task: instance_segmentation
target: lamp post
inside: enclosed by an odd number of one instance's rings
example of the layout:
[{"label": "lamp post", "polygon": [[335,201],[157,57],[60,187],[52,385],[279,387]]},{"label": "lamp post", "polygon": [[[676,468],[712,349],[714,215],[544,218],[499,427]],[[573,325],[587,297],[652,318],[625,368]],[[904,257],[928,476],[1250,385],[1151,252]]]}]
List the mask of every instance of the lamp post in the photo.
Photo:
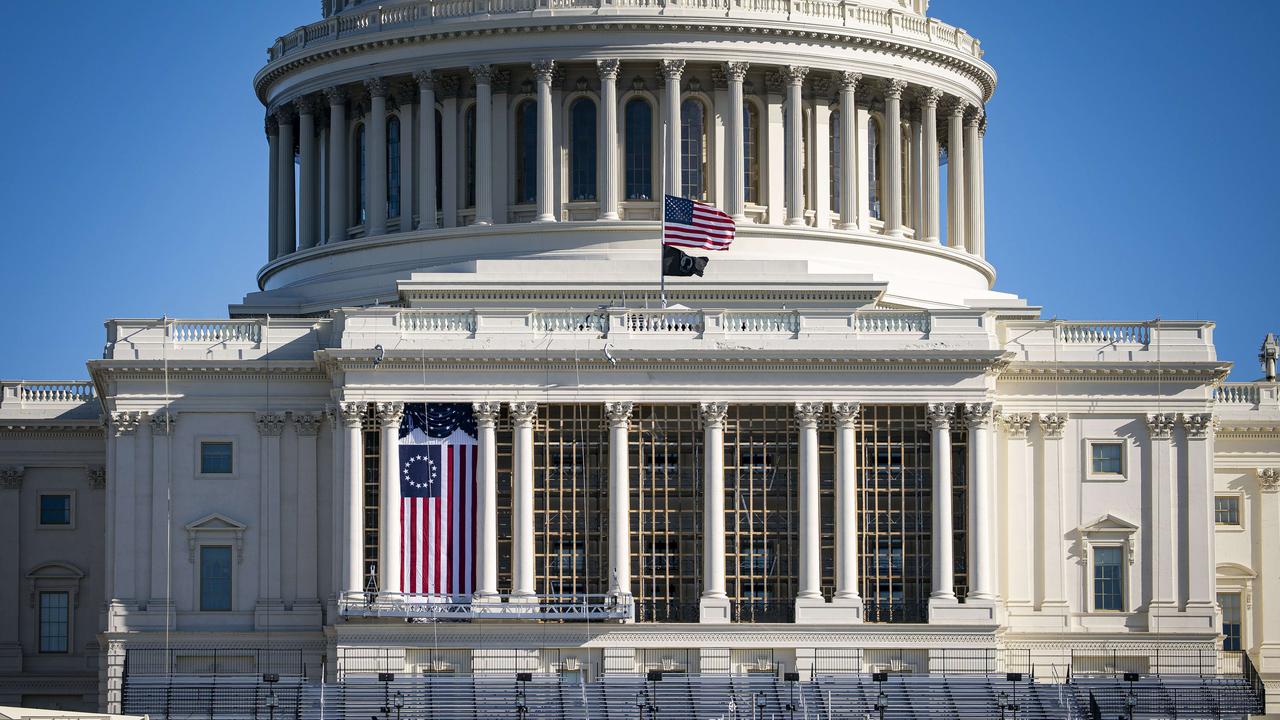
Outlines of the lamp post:
[{"label": "lamp post", "polygon": [[527,718],[528,710],[526,690],[527,683],[531,681],[532,677],[532,673],[528,672],[518,672],[516,676],[517,683],[516,694],[516,708],[518,720],[524,720]]},{"label": "lamp post", "polygon": [[1135,684],[1139,678],[1138,672],[1125,672],[1124,679],[1129,685],[1125,700],[1127,716],[1128,720],[1134,720],[1136,706],[1137,702],[1135,692]]},{"label": "lamp post", "polygon": [[269,710],[269,719],[274,720],[274,712],[278,706],[278,699],[275,693],[274,689],[269,690],[266,702]]},{"label": "lamp post", "polygon": [[884,720],[886,711],[888,707],[888,699],[884,689],[884,683],[887,682],[887,672],[873,672],[872,677],[873,681],[878,684],[879,689],[874,707],[874,709],[878,712],[879,720]]},{"label": "lamp post", "polygon": [[786,707],[789,713],[789,717],[794,720],[797,707],[795,700],[795,695],[796,685],[799,679],[799,672],[788,672],[784,674],[784,680],[789,684],[789,700]]},{"label": "lamp post", "polygon": [[396,720],[400,720],[402,710],[404,706],[404,697],[402,691],[397,691],[394,696],[393,703],[395,708]]}]

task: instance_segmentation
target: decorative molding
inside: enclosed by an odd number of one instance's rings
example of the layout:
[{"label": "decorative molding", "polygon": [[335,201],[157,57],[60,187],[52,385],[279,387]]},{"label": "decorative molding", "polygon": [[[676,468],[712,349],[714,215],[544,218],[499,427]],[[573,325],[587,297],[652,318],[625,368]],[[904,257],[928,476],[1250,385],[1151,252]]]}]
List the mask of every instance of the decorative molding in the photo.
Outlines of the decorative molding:
[{"label": "decorative molding", "polygon": [[906,81],[898,79],[889,79],[885,86],[885,94],[886,98],[901,99],[902,95],[908,84]]},{"label": "decorative molding", "polygon": [[1062,439],[1069,419],[1068,413],[1041,413],[1037,417],[1042,433],[1046,439]]},{"label": "decorative molding", "polygon": [[348,94],[343,88],[335,86],[323,89],[322,92],[330,107],[345,106],[348,99]]},{"label": "decorative molding", "polygon": [[727,414],[728,406],[728,402],[703,402],[699,404],[699,415],[705,427],[722,427]]},{"label": "decorative molding", "polygon": [[596,62],[598,75],[602,79],[617,79],[620,69],[620,60],[615,58],[609,59],[598,59]]},{"label": "decorative molding", "polygon": [[838,81],[841,89],[856,92],[858,85],[863,78],[862,74],[854,71],[842,71],[839,76]]},{"label": "decorative molding", "polygon": [[492,80],[494,69],[492,65],[486,64],[481,64],[468,67],[470,74],[475,84],[489,84]]},{"label": "decorative molding", "polygon": [[161,411],[151,415],[149,419],[150,426],[153,436],[168,436],[173,432],[177,420],[176,416],[166,411]]},{"label": "decorative molding", "polygon": [[188,556],[189,562],[195,563],[196,550],[202,537],[211,537],[221,541],[229,541],[233,543],[237,564],[242,563],[244,558],[243,545],[247,526],[221,514],[213,513],[184,526],[188,536]]},{"label": "decorative molding", "polygon": [[509,409],[511,417],[514,423],[518,425],[527,425],[532,423],[536,417],[538,406],[537,402],[523,401],[516,401],[509,403]]},{"label": "decorative molding", "polygon": [[949,113],[953,116],[958,116],[963,120],[966,113],[972,104],[962,99],[957,99],[953,104]]},{"label": "decorative molding", "polygon": [[633,411],[634,403],[630,401],[613,401],[605,403],[605,411],[611,426],[628,426]]},{"label": "decorative molding", "polygon": [[0,468],[0,489],[18,490],[21,489],[25,472],[25,467],[21,466],[12,466]]},{"label": "decorative molding", "polygon": [[344,426],[348,428],[358,428],[362,427],[365,411],[365,404],[354,402],[341,402],[338,407],[338,411],[341,416],[341,421]]},{"label": "decorative molding", "polygon": [[736,81],[743,82],[750,67],[750,63],[746,62],[730,62],[724,64],[721,69],[725,77],[729,81]]},{"label": "decorative molding", "polygon": [[781,72],[788,85],[795,86],[800,85],[808,74],[810,70],[809,66],[792,65],[784,66]]},{"label": "decorative molding", "polygon": [[388,87],[386,81],[380,77],[375,77],[363,80],[363,86],[371,98],[380,97],[386,98]]},{"label": "decorative molding", "polygon": [[816,427],[818,421],[823,413],[825,407],[825,403],[819,402],[797,402],[794,406],[794,416],[798,426],[802,428]]},{"label": "decorative molding", "polygon": [[545,83],[551,83],[554,77],[556,69],[555,61],[551,60],[539,60],[531,63],[531,66],[536,80]]},{"label": "decorative molding", "polygon": [[473,414],[479,426],[486,426],[491,427],[495,425],[501,410],[501,403],[486,401],[484,402],[477,402],[472,404]]},{"label": "decorative molding", "polygon": [[686,65],[686,61],[682,59],[664,59],[659,62],[659,71],[663,79],[669,82],[678,82],[682,75]]},{"label": "decorative molding", "polygon": [[952,416],[955,408],[955,403],[933,403],[928,405],[927,410],[927,417],[931,430],[945,430],[950,428]]},{"label": "decorative molding", "polygon": [[267,437],[279,437],[282,433],[288,418],[285,413],[278,413],[268,412],[256,414],[255,420],[260,435]]},{"label": "decorative molding", "polygon": [[115,437],[119,437],[134,434],[142,423],[146,414],[139,411],[118,411],[110,413],[110,425]]},{"label": "decorative molding", "polygon": [[304,412],[302,413],[292,413],[291,416],[295,424],[297,434],[301,436],[316,436],[319,432],[320,427],[326,418],[324,412]]},{"label": "decorative molding", "polygon": [[1200,413],[1181,416],[1183,424],[1188,437],[1198,439],[1210,439],[1216,431],[1220,423],[1219,419],[1212,413]]},{"label": "decorative molding", "polygon": [[999,414],[998,420],[1010,438],[1020,438],[1025,439],[1034,420],[1034,416],[1030,413],[1012,413],[1010,414]]},{"label": "decorative molding", "polygon": [[286,102],[269,109],[278,125],[293,125],[294,115],[294,109],[291,103]]},{"label": "decorative molding", "polygon": [[1146,422],[1151,439],[1168,439],[1172,437],[1172,432],[1174,427],[1177,423],[1177,415],[1172,413],[1156,413],[1146,415]]},{"label": "decorative molding", "polygon": [[88,466],[86,469],[86,479],[90,488],[97,490],[105,489],[106,484],[106,474],[105,467],[101,466]]},{"label": "decorative molding", "polygon": [[925,106],[934,108],[938,107],[940,101],[944,94],[939,88],[930,88],[922,95],[922,100]]},{"label": "decorative molding", "polygon": [[964,414],[966,425],[970,428],[975,428],[988,427],[993,419],[993,403],[989,402],[980,402],[978,403],[966,403],[964,409]]},{"label": "decorative molding", "polygon": [[378,417],[383,428],[392,427],[398,427],[403,419],[404,411],[404,402],[378,402],[375,406]]},{"label": "decorative molding", "polygon": [[832,411],[837,424],[843,427],[852,427],[859,417],[861,405],[859,402],[836,402],[832,404]]},{"label": "decorative molding", "polygon": [[1280,491],[1280,468],[1274,467],[1259,467],[1257,471],[1259,486],[1262,492],[1272,493]]}]

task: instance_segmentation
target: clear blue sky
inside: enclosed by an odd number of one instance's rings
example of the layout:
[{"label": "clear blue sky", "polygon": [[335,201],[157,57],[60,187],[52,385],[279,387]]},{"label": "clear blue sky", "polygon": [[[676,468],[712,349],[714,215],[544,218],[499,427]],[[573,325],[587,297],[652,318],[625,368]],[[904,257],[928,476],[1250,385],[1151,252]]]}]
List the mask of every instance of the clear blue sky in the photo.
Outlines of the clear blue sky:
[{"label": "clear blue sky", "polygon": [[[1280,2],[1251,3],[1250,13],[1230,11],[1227,4],[1182,1],[935,0],[931,13],[978,36],[1000,75],[986,142],[988,251],[1000,274],[997,286],[1043,306],[1045,316],[1078,319],[1208,319],[1216,321],[1219,356],[1238,364],[1232,379],[1257,378],[1256,351],[1266,330],[1280,331],[1276,308],[1280,197],[1262,171],[1280,133],[1273,28],[1280,24]],[[249,84],[275,36],[317,18],[316,0],[246,0],[113,3],[45,0],[13,3],[5,10],[9,33],[0,48],[0,90],[9,110],[0,114],[0,202],[4,312],[0,314],[0,377],[8,379],[84,378],[84,361],[101,353],[106,317],[219,317],[254,286],[254,273],[264,259],[266,150],[262,110]]]}]

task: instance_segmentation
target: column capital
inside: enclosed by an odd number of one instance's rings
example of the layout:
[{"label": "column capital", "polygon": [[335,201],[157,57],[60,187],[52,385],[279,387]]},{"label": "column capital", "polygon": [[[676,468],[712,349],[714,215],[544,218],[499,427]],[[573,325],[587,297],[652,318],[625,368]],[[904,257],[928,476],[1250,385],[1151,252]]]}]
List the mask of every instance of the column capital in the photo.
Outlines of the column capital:
[{"label": "column capital", "polygon": [[783,68],[782,72],[785,79],[790,86],[799,86],[803,81],[811,69],[807,66],[789,65]]},{"label": "column capital", "polygon": [[1033,420],[1033,415],[1030,413],[1013,413],[1009,414],[1001,414],[997,416],[999,422],[1006,432],[1011,438],[1026,438]]},{"label": "column capital", "polygon": [[530,63],[537,81],[549,84],[552,80],[555,73],[555,61],[551,60],[541,60]]},{"label": "column capital", "polygon": [[1147,414],[1146,421],[1150,435],[1152,439],[1167,439],[1171,438],[1173,429],[1177,420],[1177,416],[1172,413]]},{"label": "column capital", "polygon": [[1216,433],[1219,422],[1219,418],[1212,413],[1182,415],[1183,426],[1188,437],[1194,439],[1209,439]]},{"label": "column capital", "polygon": [[91,489],[104,489],[106,484],[106,472],[104,466],[88,466],[86,469],[86,479],[88,484]]},{"label": "column capital", "polygon": [[288,125],[292,126],[294,122],[294,107],[292,103],[282,103],[271,108],[270,113],[278,125]]},{"label": "column capital", "polygon": [[596,62],[598,74],[601,79],[617,79],[620,69],[620,60],[615,58],[610,59],[598,59]]},{"label": "column capital", "polygon": [[927,412],[927,418],[931,429],[949,429],[954,411],[955,407],[955,403],[934,403],[928,405]]},{"label": "column capital", "polygon": [[659,62],[659,69],[662,76],[669,82],[678,82],[680,79],[685,68],[686,61],[682,59],[664,59]]},{"label": "column capital", "polygon": [[345,427],[358,429],[362,427],[365,413],[365,404],[354,402],[341,402],[338,407],[338,413],[340,414],[342,423]]},{"label": "column capital", "polygon": [[978,403],[966,403],[964,410],[965,422],[970,429],[988,427],[992,421],[993,415],[993,404],[990,402],[982,402]]},{"label": "column capital", "polygon": [[820,402],[797,402],[794,406],[794,413],[795,419],[799,427],[804,428],[816,428],[818,421],[824,410],[824,403]]},{"label": "column capital", "polygon": [[957,99],[952,105],[950,109],[950,114],[954,117],[958,117],[963,119],[971,104],[962,99]]},{"label": "column capital", "polygon": [[850,428],[858,418],[860,413],[860,402],[836,402],[832,404],[832,411],[838,426],[844,427],[849,426]]},{"label": "column capital", "polygon": [[278,136],[279,129],[278,124],[272,112],[268,111],[264,117],[264,129],[265,133],[269,138],[273,136]]},{"label": "column capital", "polygon": [[301,436],[317,436],[321,425],[324,421],[324,412],[304,412],[302,413],[290,413],[295,424],[296,432]]},{"label": "column capital", "polygon": [[308,94],[294,99],[293,103],[299,115],[315,115],[321,106],[317,96],[312,94]]},{"label": "column capital", "polygon": [[750,66],[749,62],[729,62],[724,64],[724,71],[726,78],[730,81],[740,82],[744,80],[746,74]]},{"label": "column capital", "polygon": [[605,412],[609,419],[610,425],[615,427],[629,425],[634,403],[630,401],[614,401],[605,403]]},{"label": "column capital", "polygon": [[488,64],[481,64],[479,65],[470,66],[469,71],[474,81],[477,85],[482,84],[488,84],[491,82],[494,72],[493,66]]},{"label": "column capital", "polygon": [[476,402],[472,404],[473,414],[479,427],[494,427],[499,416],[501,408],[501,403],[488,401]]},{"label": "column capital", "polygon": [[138,411],[115,411],[110,414],[110,425],[115,437],[119,437],[134,434],[144,419],[145,413]]},{"label": "column capital", "polygon": [[906,81],[898,79],[889,79],[885,87],[885,94],[887,98],[900,99],[904,91],[908,85]]},{"label": "column capital", "polygon": [[969,127],[979,127],[985,115],[985,109],[978,106],[972,106],[972,111],[966,114],[965,125]]},{"label": "column capital", "polygon": [[0,489],[5,489],[16,490],[20,489],[24,478],[25,471],[25,467],[21,466],[0,467]]},{"label": "column capital", "polygon": [[378,402],[376,405],[376,411],[384,429],[391,427],[398,427],[404,415],[404,402]]},{"label": "column capital", "polygon": [[699,414],[705,427],[722,427],[727,414],[728,402],[704,402],[699,404]]},{"label": "column capital", "polygon": [[1042,431],[1047,439],[1061,439],[1064,433],[1066,424],[1068,420],[1068,415],[1064,413],[1042,413],[1038,415],[1038,421]]},{"label": "column capital", "polygon": [[937,108],[941,99],[944,95],[943,91],[937,88],[930,87],[921,96],[924,106],[933,108]]},{"label": "column capital", "polygon": [[343,106],[347,101],[348,95],[345,89],[337,86],[333,86],[322,89],[322,93],[330,106],[331,107]]},{"label": "column capital", "polygon": [[509,403],[510,414],[515,424],[520,425],[528,425],[532,423],[536,417],[538,406],[537,402],[521,401],[517,401]]},{"label": "column capital", "polygon": [[1280,490],[1280,468],[1274,467],[1267,467],[1265,468],[1257,468],[1257,472],[1260,488],[1263,492],[1274,493]]},{"label": "column capital", "polygon": [[983,138],[987,130],[988,117],[984,111],[982,119],[980,124],[978,128],[978,137]]},{"label": "column capital", "polygon": [[153,436],[167,436],[171,434],[176,423],[176,417],[166,411],[163,411],[151,414],[149,421]]},{"label": "column capital", "polygon": [[275,412],[256,413],[255,422],[258,428],[259,434],[265,437],[278,437],[281,435],[287,420],[285,413]]},{"label": "column capital", "polygon": [[842,71],[839,76],[838,81],[842,90],[856,91],[858,85],[862,79],[862,74],[854,71]]},{"label": "column capital", "polygon": [[363,86],[372,98],[382,97],[385,98],[389,89],[386,82],[383,78],[377,77],[363,80]]},{"label": "column capital", "polygon": [[413,79],[418,85],[420,89],[427,88],[433,88],[436,82],[436,76],[434,71],[429,69],[421,69],[412,74]]}]

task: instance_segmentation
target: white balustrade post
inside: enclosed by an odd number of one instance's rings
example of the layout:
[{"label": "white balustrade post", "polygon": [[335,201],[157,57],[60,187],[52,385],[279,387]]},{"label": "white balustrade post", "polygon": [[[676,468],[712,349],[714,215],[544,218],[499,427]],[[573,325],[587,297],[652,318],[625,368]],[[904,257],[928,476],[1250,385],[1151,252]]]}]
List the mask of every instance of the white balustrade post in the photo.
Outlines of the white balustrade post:
[{"label": "white balustrade post", "polygon": [[857,174],[859,150],[857,126],[856,87],[862,77],[860,73],[846,71],[840,74],[840,141],[841,145],[840,210],[840,230],[857,230],[859,221],[860,209],[858,205],[857,186],[865,180]]},{"label": "white balustrade post", "polygon": [[535,571],[535,552],[533,445],[533,426],[538,404],[532,402],[512,402],[509,407],[513,425],[513,462],[514,470],[513,493],[513,578],[512,601],[536,602]]},{"label": "white balustrade post", "polygon": [[479,402],[472,405],[478,429],[478,461],[477,525],[478,549],[476,569],[477,583],[474,597],[478,600],[492,600],[498,597],[497,571],[498,567],[497,515],[496,426],[500,411],[500,404],[496,402]]},{"label": "white balustrade post", "polygon": [[554,61],[544,60],[533,63],[533,67],[536,84],[537,112],[537,181],[536,186],[537,214],[536,222],[555,222],[557,218],[553,203],[555,187],[555,179],[556,169],[553,127],[554,117],[551,88],[555,67]]},{"label": "white balustrade post", "polygon": [[420,71],[413,74],[419,90],[418,126],[419,130],[418,163],[418,229],[431,229],[437,227],[437,182],[436,169],[437,165],[435,91],[434,73],[428,71]]},{"label": "white balustrade post", "polygon": [[475,167],[476,171],[475,184],[475,216],[472,224],[481,225],[493,225],[493,208],[492,199],[493,189],[492,166],[492,93],[491,82],[493,70],[491,65],[477,65],[470,69],[475,84],[476,100],[476,148]]},{"label": "white balustrade post", "polygon": [[328,216],[328,243],[336,243],[346,239],[349,226],[348,208],[350,204],[347,194],[348,168],[346,102],[346,93],[338,87],[331,87],[324,91],[329,107],[328,196],[327,206]]},{"label": "white balustrade post", "polygon": [[742,62],[725,63],[725,75],[728,83],[729,115],[727,125],[726,154],[727,164],[727,212],[740,224],[746,221],[745,206],[744,81],[750,63]]},{"label": "white balustrade post", "polygon": [[840,402],[832,405],[836,424],[836,584],[833,604],[847,609],[847,620],[858,622],[862,620],[863,610],[858,569],[861,524],[857,501],[858,493],[856,427],[861,405],[855,402]]},{"label": "white balustrade post", "polygon": [[279,130],[278,124],[273,113],[268,113],[265,123],[265,127],[268,142],[269,158],[269,179],[268,260],[274,260],[278,256],[279,250],[279,184],[280,171]]},{"label": "white balustrade post", "polygon": [[600,145],[601,170],[598,180],[600,201],[599,220],[620,220],[619,180],[621,172],[619,166],[618,157],[617,79],[621,62],[616,59],[597,60],[597,68],[601,84]]},{"label": "white balustrade post", "polygon": [[902,154],[901,96],[907,85],[905,81],[893,79],[887,83],[885,91],[885,126],[883,130],[885,182],[885,208],[882,214],[885,234],[894,237],[903,237],[903,177]]},{"label": "white balustrade post", "polygon": [[939,159],[937,132],[937,107],[942,94],[940,90],[932,88],[924,96],[922,108],[923,142],[922,154],[923,172],[923,182],[924,226],[921,239],[927,242],[936,244],[940,242],[940,192]]},{"label": "white balustrade post", "polygon": [[344,402],[339,405],[344,432],[344,456],[346,460],[345,486],[346,490],[344,524],[347,535],[343,589],[349,602],[357,602],[364,595],[364,547],[363,543],[364,525],[363,450],[363,423],[365,411],[362,403]]},{"label": "white balustrade post", "polygon": [[968,565],[970,576],[970,588],[965,603],[977,601],[993,601],[997,595],[995,584],[993,534],[995,530],[995,469],[991,453],[991,429],[993,406],[988,402],[965,404],[965,418],[968,430],[969,476],[968,502],[970,559]]},{"label": "white balustrade post", "polygon": [[703,589],[700,600],[700,621],[704,623],[726,623],[730,621],[730,603],[726,593],[725,552],[725,489],[723,436],[728,403],[709,402],[700,404],[700,413],[704,430],[704,568]]},{"label": "white balustrade post", "polygon": [[931,443],[932,471],[932,588],[929,601],[930,622],[934,621],[936,606],[955,604],[954,581],[952,503],[951,424],[954,406],[950,403],[941,403],[928,406],[928,418],[932,434]]},{"label": "white balustrade post", "polygon": [[386,234],[387,218],[387,141],[386,126],[387,122],[386,107],[387,85],[381,78],[373,78],[365,81],[364,85],[370,96],[370,111],[365,127],[366,148],[365,157],[367,169],[366,180],[366,237]]},{"label": "white balustrade post", "polygon": [[610,594],[627,597],[631,595],[631,570],[629,501],[630,497],[629,434],[633,402],[610,402],[605,405],[609,426],[609,582]]},{"label": "white balustrade post", "polygon": [[803,186],[803,129],[802,84],[810,68],[802,66],[788,66],[783,69],[786,81],[786,138],[786,151],[787,226],[805,226],[805,212]]},{"label": "white balustrade post", "polygon": [[275,108],[275,115],[278,127],[278,141],[277,186],[278,192],[276,216],[277,220],[277,258],[293,253],[296,247],[295,232],[296,205],[295,199],[294,154],[295,144],[294,123],[292,107],[286,105]]},{"label": "white balustrade post", "polygon": [[402,540],[401,523],[402,503],[399,454],[399,432],[405,406],[402,402],[381,402],[376,405],[380,423],[380,448],[381,454],[380,477],[381,492],[380,499],[380,532],[379,593],[383,596],[393,596],[401,593],[401,544]]},{"label": "white balustrade post", "polygon": [[980,165],[977,157],[978,151],[978,128],[984,112],[981,108],[976,108],[966,117],[964,130],[965,162],[965,189],[966,249],[973,254],[980,254],[979,237],[979,223]]},{"label": "white balustrade post", "polygon": [[948,163],[948,211],[949,217],[947,243],[949,247],[963,249],[967,246],[965,208],[965,188],[963,122],[968,103],[960,99],[953,105],[949,120],[947,153]]},{"label": "white balustrade post", "polygon": [[821,563],[820,546],[821,528],[819,490],[818,421],[823,411],[823,403],[803,402],[796,404],[794,410],[799,436],[799,476],[798,499],[800,527],[799,566],[798,590],[796,601],[796,618],[799,623],[805,621],[805,608],[824,604],[821,592]]},{"label": "white balustrade post", "polygon": [[[663,105],[666,129],[666,144],[664,150],[664,184],[663,193],[675,196],[683,196],[682,181],[681,144],[682,140],[681,111],[681,90],[680,83],[685,65],[685,60],[664,60],[659,64],[665,83]],[[663,198],[659,197],[659,208],[661,208]]]},{"label": "white balustrade post", "polygon": [[310,97],[303,97],[296,102],[299,114],[298,136],[299,148],[299,170],[298,245],[299,249],[311,248],[318,244],[318,233],[316,209],[319,203],[316,182],[319,159],[316,136],[315,117],[315,101]]}]

